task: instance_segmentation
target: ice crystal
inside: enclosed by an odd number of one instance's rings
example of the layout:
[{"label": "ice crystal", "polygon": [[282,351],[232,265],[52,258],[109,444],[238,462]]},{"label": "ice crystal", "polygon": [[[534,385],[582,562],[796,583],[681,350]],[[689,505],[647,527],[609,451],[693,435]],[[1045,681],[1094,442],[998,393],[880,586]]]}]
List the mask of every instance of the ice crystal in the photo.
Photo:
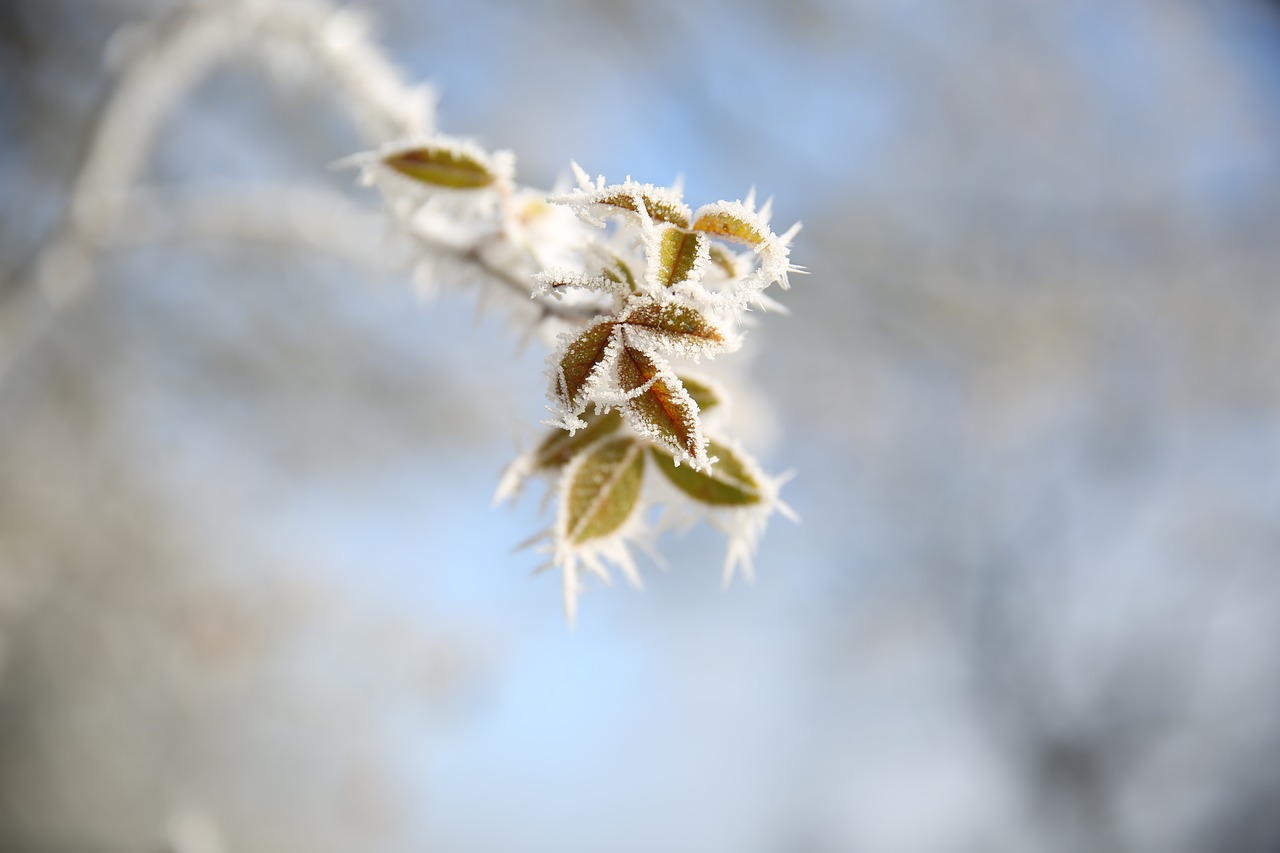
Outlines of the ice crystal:
[{"label": "ice crystal", "polygon": [[[665,504],[680,504],[728,533],[725,582],[738,570],[749,577],[757,540],[774,512],[790,512],[777,496],[780,479],[767,477],[744,450],[727,439],[709,440],[703,421],[703,412],[720,409],[726,394],[716,383],[689,376],[687,365],[731,353],[740,347],[744,313],[752,307],[777,307],[763,292],[774,284],[787,287],[793,229],[780,235],[770,230],[768,202],[757,210],[752,192],[741,201],[719,201],[691,210],[679,189],[632,181],[610,184],[573,166],[577,188],[545,197],[515,185],[512,155],[485,151],[472,142],[436,134],[386,146],[353,159],[365,182],[379,187],[401,223],[432,254],[475,265],[509,293],[521,291],[538,308],[546,329],[558,329],[548,363],[549,433],[506,468],[496,499],[512,499],[530,477],[549,478],[559,508],[549,534],[551,562],[562,574],[566,614],[572,622],[585,573],[609,582],[609,566],[617,568],[637,587],[641,583],[630,546],[645,545],[644,513],[658,495]],[[654,464],[663,474],[651,489],[643,470]]]},{"label": "ice crystal", "polygon": [[[552,564],[563,573],[566,612],[572,621],[584,572],[608,581],[610,565],[640,586],[630,546],[647,547],[646,511],[657,502],[684,507],[729,531],[726,579],[739,567],[748,576],[756,542],[771,514],[789,511],[777,497],[781,479],[767,477],[744,450],[726,438],[709,439],[704,415],[711,410],[717,431],[728,421],[728,399],[722,387],[688,368],[737,351],[750,308],[780,309],[764,291],[802,270],[790,263],[790,243],[798,226],[779,234],[770,225],[770,203],[757,207],[753,191],[743,200],[713,202],[694,209],[684,201],[682,187],[592,177],[572,163],[576,188],[551,194],[517,184],[514,155],[436,131],[432,89],[407,84],[370,38],[364,17],[323,0],[231,0],[178,7],[161,22],[122,34],[112,51],[117,81],[104,105],[75,183],[64,227],[33,265],[33,281],[57,306],[87,289],[95,250],[138,240],[140,181],[163,119],[219,65],[248,57],[276,83],[303,83],[323,88],[355,121],[371,149],[341,162],[358,168],[360,182],[379,191],[393,225],[414,256],[407,262],[424,291],[444,282],[477,286],[483,302],[505,298],[527,336],[538,335],[552,350],[547,366],[550,431],[506,469],[496,497],[512,499],[533,476],[550,480],[559,505],[549,538]],[[233,215],[204,216],[214,232],[240,233],[258,222],[256,200],[240,198]],[[333,233],[309,243],[341,244],[345,235]],[[284,218],[295,226],[304,217],[296,211]],[[644,476],[656,464],[664,476]]]}]

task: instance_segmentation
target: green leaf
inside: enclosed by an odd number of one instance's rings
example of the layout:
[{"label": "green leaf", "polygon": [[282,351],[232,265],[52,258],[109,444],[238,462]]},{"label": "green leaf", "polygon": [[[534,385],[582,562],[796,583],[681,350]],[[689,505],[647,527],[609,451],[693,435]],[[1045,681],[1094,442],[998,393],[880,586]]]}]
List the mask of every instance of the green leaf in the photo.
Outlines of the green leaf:
[{"label": "green leaf", "polygon": [[492,185],[497,177],[481,159],[456,148],[441,144],[422,146],[393,153],[383,159],[384,164],[399,173],[417,181],[439,187],[454,189],[478,189]]},{"label": "green leaf", "polygon": [[618,361],[618,376],[623,391],[632,393],[647,385],[647,389],[627,401],[626,410],[636,430],[670,447],[672,451],[686,454],[692,460],[703,462],[701,430],[696,405],[677,377],[661,378],[659,367],[646,352],[630,347],[625,347]]},{"label": "green leaf", "polygon": [[651,449],[658,467],[676,487],[694,500],[704,504],[719,506],[738,506],[756,504],[762,501],[760,488],[745,462],[735,453],[728,448],[712,440],[708,444],[708,455],[719,458],[710,469],[694,470],[686,465],[677,467],[671,455],[656,447]]},{"label": "green leaf", "polygon": [[674,303],[648,303],[639,306],[630,311],[622,321],[629,326],[654,333],[668,343],[705,349],[710,345],[718,347],[726,342],[725,336],[696,309],[686,305]]},{"label": "green leaf", "polygon": [[709,255],[712,262],[717,266],[731,279],[736,279],[740,274],[738,263],[733,254],[717,244],[711,244],[709,251]]},{"label": "green leaf", "polygon": [[560,360],[560,369],[563,375],[557,382],[559,392],[570,407],[577,406],[579,394],[603,358],[615,326],[614,322],[600,322],[589,327],[578,336],[566,349]]},{"label": "green leaf", "polygon": [[561,521],[561,534],[569,541],[576,544],[613,534],[624,525],[638,505],[644,465],[643,445],[632,437],[610,439],[590,450],[567,472],[570,479],[564,494]]},{"label": "green leaf", "polygon": [[692,227],[692,231],[705,233],[723,240],[757,246],[767,239],[768,232],[752,220],[757,218],[740,205],[724,202],[720,202],[700,209]]},{"label": "green leaf", "polygon": [[629,266],[620,258],[614,255],[613,260],[614,267],[603,269],[603,276],[616,284],[625,284],[630,292],[635,294],[640,292]]},{"label": "green leaf", "polygon": [[670,287],[688,280],[693,276],[700,254],[705,254],[707,241],[703,235],[688,232],[676,227],[669,227],[664,230],[659,240],[656,261],[656,282],[663,287]]},{"label": "green leaf", "polygon": [[685,389],[689,393],[701,412],[707,411],[720,403],[720,398],[717,391],[706,383],[681,376],[680,380]]},{"label": "green leaf", "polygon": [[533,452],[534,470],[542,470],[560,468],[569,463],[579,452],[600,439],[617,431],[622,426],[623,418],[617,410],[611,410],[601,415],[589,413],[584,418],[588,425],[572,434],[562,429],[553,429]]},{"label": "green leaf", "polygon": [[688,209],[683,205],[671,200],[658,198],[648,193],[618,191],[592,200],[593,203],[615,207],[638,213],[639,209],[636,203],[637,196],[652,221],[670,223],[686,229],[689,225],[690,215]]}]

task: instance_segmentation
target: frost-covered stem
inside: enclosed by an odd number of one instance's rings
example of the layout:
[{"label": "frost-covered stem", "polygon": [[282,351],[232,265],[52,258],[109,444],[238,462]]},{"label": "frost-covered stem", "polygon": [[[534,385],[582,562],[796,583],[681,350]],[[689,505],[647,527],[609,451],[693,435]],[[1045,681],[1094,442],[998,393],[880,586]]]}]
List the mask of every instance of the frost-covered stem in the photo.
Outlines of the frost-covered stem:
[{"label": "frost-covered stem", "polygon": [[464,246],[459,246],[429,235],[414,232],[414,239],[428,254],[448,258],[464,264],[474,266],[487,278],[517,298],[512,305],[527,304],[536,309],[537,315],[534,321],[538,323],[554,319],[573,326],[584,325],[596,317],[598,312],[592,308],[565,304],[551,297],[540,295],[530,298],[534,285],[530,277],[514,272],[511,268],[491,259],[490,250],[505,239],[500,233]]},{"label": "frost-covered stem", "polygon": [[496,282],[510,291],[512,295],[525,299],[537,307],[539,313],[538,322],[553,319],[561,320],[573,325],[582,325],[588,323],[597,316],[597,311],[583,307],[567,305],[542,295],[530,299],[529,295],[532,289],[532,281],[527,277],[515,274],[508,269],[487,259],[482,247],[474,246],[459,253],[459,258],[465,262],[475,264]]}]

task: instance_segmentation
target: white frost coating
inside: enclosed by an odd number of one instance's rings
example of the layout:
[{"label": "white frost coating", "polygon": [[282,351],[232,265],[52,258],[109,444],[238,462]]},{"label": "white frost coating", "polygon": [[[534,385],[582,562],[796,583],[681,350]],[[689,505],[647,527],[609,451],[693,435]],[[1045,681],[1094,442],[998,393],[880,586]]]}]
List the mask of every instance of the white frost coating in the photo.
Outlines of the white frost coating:
[{"label": "white frost coating", "polygon": [[718,235],[723,239],[758,248],[767,242],[772,235],[768,218],[762,211],[757,211],[754,207],[754,194],[750,193],[746,201],[719,201],[703,205],[693,215],[694,228],[706,218],[717,219],[721,218],[739,222],[758,235],[759,239],[752,239],[748,237],[730,237],[726,235]]},{"label": "white frost coating", "polygon": [[501,476],[490,505],[497,506],[512,501],[519,497],[524,485],[535,471],[535,456],[533,452],[527,452],[521,454],[506,466]]},{"label": "white frost coating", "polygon": [[[663,266],[661,259],[663,241],[669,235],[686,234],[685,230],[673,225],[662,223],[642,227],[642,238],[645,251],[646,263],[645,283],[647,291],[652,295],[659,295],[667,286],[666,281],[662,280],[668,272]],[[675,284],[684,285],[686,289],[696,288],[700,285],[710,264],[710,246],[707,238],[697,239],[697,248],[694,262],[687,274]]]},{"label": "white frost coating", "polygon": [[[660,300],[637,298],[630,303],[633,308],[622,318],[629,345],[650,353],[661,352],[673,357],[686,359],[695,362],[733,352],[741,347],[742,338],[725,318],[713,314],[709,316],[700,309],[685,302],[668,298]],[[697,312],[720,335],[720,340],[682,333],[677,330],[655,328],[625,321],[634,317],[638,318],[649,312],[644,310],[654,306],[661,307],[688,308]]]},{"label": "white frost coating", "polygon": [[[650,225],[655,217],[651,216],[648,207],[652,205],[655,211],[665,216],[664,210],[688,223],[691,213],[690,208],[682,202],[681,193],[671,188],[636,182],[629,178],[621,184],[606,185],[604,176],[600,176],[594,185],[577,164],[572,163],[579,185],[575,191],[551,196],[549,200],[568,206],[588,224],[601,228],[609,218],[619,218]],[[625,198],[632,209],[622,203]]]},{"label": "white frost coating", "polygon": [[[514,155],[434,132],[434,91],[407,84],[369,38],[366,18],[320,0],[208,0],[168,13],[157,23],[123,32],[111,47],[117,81],[100,114],[75,182],[66,226],[35,260],[30,288],[54,303],[77,296],[91,280],[95,253],[105,248],[160,240],[174,233],[299,242],[354,256],[369,242],[354,211],[332,211],[309,204],[300,216],[285,205],[257,205],[253,198],[201,198],[176,225],[136,188],[164,120],[205,77],[227,62],[250,62],[264,68],[275,84],[322,86],[350,115],[374,148],[344,162],[360,167],[361,181],[377,187],[425,291],[438,281],[482,285],[481,296],[505,295],[520,307],[528,332],[556,342],[547,373],[552,425],[572,432],[588,426],[584,412],[621,411],[622,434],[636,437],[645,465],[653,464],[646,445],[658,446],[695,470],[713,475],[700,408],[680,379],[688,364],[734,351],[741,343],[746,310],[779,307],[763,291],[802,269],[790,263],[790,243],[799,226],[778,235],[769,230],[769,201],[756,210],[754,190],[742,201],[721,201],[690,211],[680,186],[666,187],[631,180],[611,185],[572,164],[577,189],[552,195],[516,184]],[[628,545],[639,544],[652,495],[642,494],[623,525],[611,534],[576,544],[561,522],[552,530],[551,559],[563,572],[566,612],[572,622],[585,571],[609,580],[608,564],[618,567],[636,587],[641,584]],[[776,497],[781,480],[766,478],[744,452],[734,450],[764,490],[760,504],[736,509],[700,508],[731,535],[724,573],[751,575],[751,556],[769,515],[790,510]],[[421,146],[442,149],[479,165],[495,179],[486,187],[458,190],[426,184],[387,166],[386,157]],[[593,324],[614,324],[597,360],[576,365],[581,386],[570,403],[562,361],[573,341]],[[662,238],[686,240],[695,240],[693,262],[674,286],[662,262]],[[504,474],[495,499],[512,499],[531,474],[554,476],[525,453]],[[623,385],[620,360],[629,348],[638,367],[650,361],[656,374],[630,390]],[[0,339],[0,371],[30,334],[7,335],[14,322],[6,315]],[[701,217],[721,217],[724,233],[695,227]],[[560,475],[563,484],[584,456],[580,451]],[[716,416],[724,421],[731,409],[720,392]],[[386,246],[371,252],[369,260],[386,265]],[[666,434],[675,418],[686,446]],[[668,501],[699,506],[681,493]]]},{"label": "white frost coating", "polygon": [[586,275],[576,270],[564,267],[553,267],[533,276],[532,280],[537,286],[531,294],[531,298],[549,295],[561,300],[573,293],[572,288],[625,297],[631,293],[625,282],[614,281],[602,275]]},{"label": "white frost coating", "polygon": [[581,581],[580,568],[584,568],[601,579],[607,586],[613,582],[608,570],[609,563],[616,566],[635,589],[643,589],[641,577],[628,547],[631,536],[619,532],[613,536],[570,547],[557,544],[554,553],[554,562],[562,568],[563,604],[567,622],[572,627],[576,624],[577,599],[585,591]]},{"label": "white frost coating", "polygon": [[[778,476],[768,476],[750,455],[735,441],[717,435],[715,441],[733,454],[756,485],[760,501],[754,504],[738,506],[712,506],[692,501],[664,477],[655,477],[660,497],[667,509],[657,526],[657,530],[684,529],[698,522],[705,522],[723,532],[727,538],[726,556],[722,566],[722,587],[727,588],[739,571],[748,583],[755,582],[754,558],[770,517],[776,512],[796,524],[800,519],[792,508],[779,498],[781,487],[795,475],[790,471]],[[732,483],[726,476],[717,474],[723,469],[712,469],[708,475]]]},{"label": "white frost coating", "polygon": [[791,478],[791,473],[771,478],[756,470],[753,474],[761,488],[761,503],[742,507],[707,509],[708,522],[727,533],[728,541],[725,560],[722,569],[722,585],[725,589],[730,585],[737,569],[741,569],[743,577],[750,583],[755,581],[753,561],[761,538],[773,513],[777,512],[794,523],[799,523],[799,517],[779,496],[780,487]]},{"label": "white frost coating", "polygon": [[740,237],[709,231],[710,235],[726,242],[749,246],[755,257],[756,268],[725,292],[723,303],[743,310],[753,304],[765,306],[759,294],[775,282],[783,289],[789,289],[788,273],[803,271],[789,264],[789,245],[801,227],[798,222],[782,235],[775,235],[770,228],[768,214],[771,207],[771,199],[760,211],[754,210],[754,190],[745,201],[720,201],[702,206],[694,214],[694,227],[705,220],[727,220],[744,226],[749,236]]},{"label": "white frost coating", "polygon": [[[611,363],[614,386],[610,391],[611,396],[601,395],[611,405],[618,407],[623,413],[628,424],[635,433],[672,453],[678,461],[688,462],[694,470],[706,469],[712,464],[706,453],[706,440],[703,434],[697,403],[684,386],[668,361],[657,353],[647,353],[656,370],[653,378],[629,391],[624,389],[618,372],[619,366],[616,357]],[[690,413],[687,418],[682,418],[681,424],[691,436],[697,452],[691,455],[684,446],[676,443],[663,431],[643,418],[633,401],[648,393],[657,382],[663,382],[674,399],[679,402],[682,411]],[[630,329],[625,336],[630,337]]]},{"label": "white frost coating", "polygon": [[[562,569],[564,607],[567,620],[572,627],[576,620],[577,600],[583,590],[579,569],[584,568],[609,585],[613,581],[608,570],[608,564],[615,565],[634,588],[643,589],[643,583],[628,547],[628,542],[645,540],[649,534],[643,520],[643,501],[637,500],[627,517],[611,535],[575,542],[572,538],[581,531],[568,530],[569,495],[574,478],[588,458],[588,453],[581,453],[565,467],[558,484],[559,504],[554,530],[552,550],[554,563]],[[637,454],[644,454],[644,449],[638,444],[631,448],[615,469],[612,478],[622,476]],[[591,518],[612,484],[612,480],[601,488],[600,497],[583,515],[584,521]]]},{"label": "white frost coating", "polygon": [[590,330],[611,321],[605,320],[583,329],[574,329],[561,334],[549,362],[550,397],[552,404],[549,409],[555,417],[543,423],[565,429],[572,433],[586,425],[579,416],[590,406],[614,406],[622,397],[610,366],[615,365],[623,345],[619,328],[615,327],[609,336],[601,357],[586,379],[575,400],[569,400],[568,383],[562,365],[567,352],[577,339]]},{"label": "white frost coating", "polygon": [[[580,385],[571,403],[562,364],[570,347],[589,326],[563,335],[552,353],[548,373],[552,418],[545,423],[573,432],[586,426],[582,414],[593,405],[598,412],[617,408],[631,433],[669,453],[675,461],[713,478],[721,475],[709,457],[700,409],[680,379],[684,365],[736,351],[742,343],[740,329],[750,308],[781,309],[764,291],[774,283],[786,288],[789,273],[802,271],[790,263],[789,246],[798,226],[779,236],[769,228],[769,201],[757,211],[753,190],[744,201],[719,201],[690,212],[678,190],[631,181],[609,185],[602,176],[593,181],[576,163],[572,165],[578,189],[550,197],[568,208],[586,225],[598,228],[610,221],[616,225],[601,239],[585,237],[576,264],[551,268],[535,277],[539,285],[535,295],[567,298],[574,289],[614,300],[597,313],[594,324],[614,324],[586,378],[581,378],[592,352],[580,353],[575,366]],[[665,502],[692,506],[693,512],[726,531],[729,540],[724,568],[726,584],[738,570],[750,579],[755,548],[769,518],[776,512],[792,515],[777,495],[783,479],[767,477],[743,450],[726,442],[760,488],[760,502],[745,506],[702,506],[679,489],[665,489]],[[626,530],[592,542],[589,553],[570,545],[566,531],[555,533],[554,562],[565,571],[566,609],[572,614],[583,570],[600,570],[604,553],[620,565],[630,565]],[[654,374],[639,386],[626,389],[623,379],[623,352],[633,349],[653,364]],[[693,258],[687,271],[667,269],[663,257],[664,237],[671,252],[675,240],[696,233]],[[667,419],[674,418],[690,447],[680,446]],[[622,263],[637,287],[623,286]],[[665,385],[665,397],[650,397],[657,382]],[[512,470],[509,475],[522,482],[529,472]],[[674,285],[666,284],[674,272],[681,277]],[[712,246],[726,264],[712,259]],[[731,407],[724,405],[719,414],[723,419]],[[662,415],[652,408],[655,402],[666,412]]]}]

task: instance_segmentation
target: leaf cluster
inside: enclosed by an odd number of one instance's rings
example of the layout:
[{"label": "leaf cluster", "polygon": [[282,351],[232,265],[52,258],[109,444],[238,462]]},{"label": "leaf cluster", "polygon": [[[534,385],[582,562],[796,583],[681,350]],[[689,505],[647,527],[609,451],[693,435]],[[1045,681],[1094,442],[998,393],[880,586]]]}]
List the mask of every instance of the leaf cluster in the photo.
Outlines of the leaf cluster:
[{"label": "leaf cluster", "polygon": [[[627,545],[647,543],[649,506],[679,504],[721,525],[730,537],[726,582],[739,565],[749,576],[751,555],[768,516],[787,507],[778,499],[779,479],[766,476],[748,454],[729,438],[709,436],[703,415],[720,408],[726,396],[714,382],[690,374],[689,366],[739,349],[741,315],[755,306],[776,307],[762,292],[772,284],[788,287],[789,245],[796,228],[778,236],[769,227],[769,203],[758,209],[753,197],[689,208],[678,188],[591,179],[574,163],[577,190],[550,196],[519,192],[513,182],[514,162],[508,153],[489,154],[471,142],[436,135],[385,148],[360,160],[367,181],[381,186],[405,222],[438,242],[445,225],[425,213],[466,210],[470,220],[452,222],[449,242],[508,282],[529,281],[531,293],[567,324],[549,358],[550,432],[510,466],[499,488],[499,498],[514,496],[530,476],[549,478],[558,507],[550,535],[551,563],[563,573],[566,609],[572,620],[583,569],[608,581],[606,563],[616,565],[637,586],[641,583]],[[556,209],[572,212],[568,219],[554,219]]]}]

